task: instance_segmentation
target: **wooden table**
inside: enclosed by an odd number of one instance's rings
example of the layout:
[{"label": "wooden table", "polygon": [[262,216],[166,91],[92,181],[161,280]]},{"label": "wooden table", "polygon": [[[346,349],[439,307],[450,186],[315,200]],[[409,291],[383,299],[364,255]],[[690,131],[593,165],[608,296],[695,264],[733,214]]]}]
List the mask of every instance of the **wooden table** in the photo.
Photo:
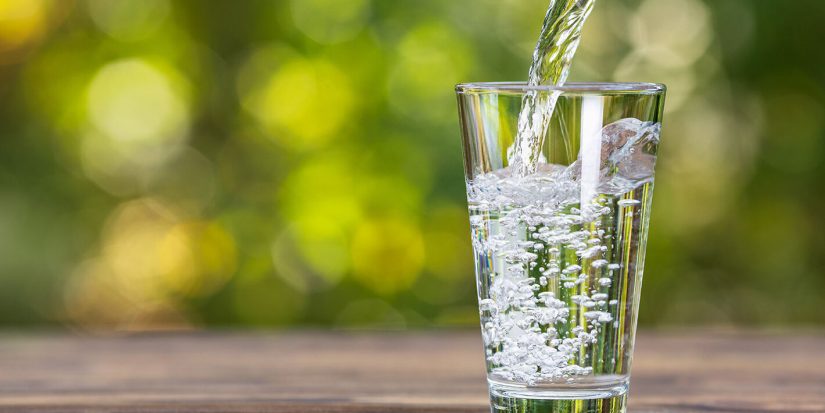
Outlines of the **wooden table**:
[{"label": "wooden table", "polygon": [[[488,412],[480,339],[476,331],[456,332],[378,334],[374,333],[204,333],[98,338],[43,334],[0,335],[0,412],[304,412]],[[750,333],[693,333],[644,333],[639,337],[631,394],[631,412],[825,412],[825,334],[770,335]]]}]

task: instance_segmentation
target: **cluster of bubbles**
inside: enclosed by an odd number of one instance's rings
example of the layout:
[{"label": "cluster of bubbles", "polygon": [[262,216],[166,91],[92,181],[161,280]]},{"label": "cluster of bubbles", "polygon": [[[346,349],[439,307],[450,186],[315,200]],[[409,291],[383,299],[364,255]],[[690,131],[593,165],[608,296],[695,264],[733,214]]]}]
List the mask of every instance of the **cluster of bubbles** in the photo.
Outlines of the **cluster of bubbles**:
[{"label": "cluster of bubbles", "polygon": [[598,342],[607,325],[620,328],[617,316],[619,309],[629,304],[618,299],[621,295],[613,285],[621,265],[615,262],[614,246],[617,242],[610,226],[616,213],[635,208],[641,202],[622,196],[652,181],[660,124],[624,119],[604,127],[602,134],[602,165],[597,197],[582,201],[581,159],[567,167],[556,165],[541,165],[538,173],[522,177],[507,169],[478,176],[468,185],[474,248],[478,262],[480,312],[485,345],[492,375],[499,379],[533,385],[538,383],[572,379],[593,374],[593,368],[580,356]]}]

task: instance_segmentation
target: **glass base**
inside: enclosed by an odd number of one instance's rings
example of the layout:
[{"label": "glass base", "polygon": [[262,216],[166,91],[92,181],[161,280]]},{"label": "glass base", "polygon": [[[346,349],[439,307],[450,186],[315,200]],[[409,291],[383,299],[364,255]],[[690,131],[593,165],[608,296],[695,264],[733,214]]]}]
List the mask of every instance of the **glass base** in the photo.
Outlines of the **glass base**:
[{"label": "glass base", "polygon": [[531,387],[489,380],[490,389],[491,409],[492,413],[625,413],[627,406],[627,397],[629,385],[627,378],[596,383],[565,385],[546,385]]}]

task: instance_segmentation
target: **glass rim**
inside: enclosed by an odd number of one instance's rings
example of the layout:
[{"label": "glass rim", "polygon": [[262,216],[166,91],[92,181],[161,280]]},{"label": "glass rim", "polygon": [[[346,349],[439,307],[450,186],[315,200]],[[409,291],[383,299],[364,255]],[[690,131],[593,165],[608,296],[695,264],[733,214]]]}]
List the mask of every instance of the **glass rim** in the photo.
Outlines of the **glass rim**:
[{"label": "glass rim", "polygon": [[640,82],[572,82],[559,86],[546,85],[532,86],[525,82],[474,82],[458,84],[455,89],[457,94],[524,94],[530,92],[559,92],[566,95],[589,95],[612,94],[662,94],[666,92],[667,88],[664,84]]}]

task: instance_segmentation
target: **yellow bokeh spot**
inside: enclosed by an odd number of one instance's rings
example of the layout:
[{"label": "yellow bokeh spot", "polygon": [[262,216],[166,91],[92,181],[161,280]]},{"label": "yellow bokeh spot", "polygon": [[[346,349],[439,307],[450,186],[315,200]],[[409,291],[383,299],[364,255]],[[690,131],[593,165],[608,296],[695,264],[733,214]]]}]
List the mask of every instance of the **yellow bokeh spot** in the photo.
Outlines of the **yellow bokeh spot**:
[{"label": "yellow bokeh spot", "polygon": [[270,135],[284,146],[293,149],[312,149],[323,145],[341,133],[341,129],[351,118],[356,102],[356,98],[346,75],[333,64],[324,60],[309,60],[301,58],[296,58],[287,62],[268,78],[264,80],[259,88],[244,98],[245,105],[262,124]]},{"label": "yellow bokeh spot", "polygon": [[[79,322],[100,320],[107,324],[115,324],[143,314],[153,314],[158,311],[184,307],[188,298],[205,296],[215,292],[229,281],[236,271],[237,253],[233,238],[217,223],[187,219],[168,206],[154,199],[141,199],[125,203],[116,209],[108,219],[102,235],[102,248],[98,256],[80,266],[73,278],[67,313]],[[106,296],[103,307],[94,301]]]},{"label": "yellow bokeh spot", "polygon": [[321,236],[337,233],[341,230],[350,231],[356,223],[360,221],[364,213],[357,195],[357,189],[361,183],[354,166],[356,161],[353,156],[345,152],[332,152],[307,160],[287,177],[279,192],[279,205],[284,216],[291,221],[296,223],[304,230],[310,231]]},{"label": "yellow bokeh spot", "polygon": [[45,32],[48,15],[48,10],[46,0],[0,0],[0,51],[7,51],[16,49],[37,39]]},{"label": "yellow bokeh spot", "polygon": [[381,294],[393,294],[408,288],[415,282],[422,268],[425,258],[423,238],[419,229],[409,222],[398,219],[379,219],[361,223],[354,236],[351,249],[355,278],[364,285],[374,291]]},{"label": "yellow bokeh spot", "polygon": [[[278,238],[273,246],[274,264],[280,274],[292,280],[294,284],[305,286],[309,283],[300,280],[314,275],[323,279],[326,285],[337,283],[352,267],[352,261],[353,237],[358,238],[361,233],[361,247],[367,248],[364,239],[364,221],[369,211],[381,211],[402,216],[414,216],[420,211],[422,196],[418,187],[401,177],[387,173],[377,176],[371,172],[370,161],[350,151],[330,151],[308,159],[287,177],[278,194],[278,202],[282,215],[291,225]],[[420,234],[416,233],[416,242],[420,241]],[[407,232],[401,231],[402,236],[406,236]]]},{"label": "yellow bokeh spot", "polygon": [[168,291],[186,296],[203,296],[214,292],[225,284],[232,276],[236,269],[237,255],[234,240],[222,227],[215,223],[197,222],[187,222],[175,226],[166,233],[157,250],[160,271],[163,275],[164,284]]},{"label": "yellow bokeh spot", "polygon": [[321,43],[336,43],[350,39],[356,35],[364,28],[369,14],[370,4],[369,0],[350,0],[346,1],[336,0],[291,0],[290,5],[295,26],[311,39]]},{"label": "yellow bokeh spot", "polygon": [[157,251],[167,233],[174,227],[177,217],[163,205],[153,200],[139,200],[124,204],[115,211],[110,218],[103,235],[104,241],[102,256],[111,271],[110,275],[118,291],[134,302],[146,303],[164,300],[167,293],[164,287],[163,273],[160,269]]},{"label": "yellow bokeh spot", "polygon": [[123,147],[168,145],[185,139],[189,124],[189,109],[178,77],[173,73],[162,70],[143,59],[127,59],[108,64],[99,70],[89,86],[87,104],[90,123],[103,135]]}]

